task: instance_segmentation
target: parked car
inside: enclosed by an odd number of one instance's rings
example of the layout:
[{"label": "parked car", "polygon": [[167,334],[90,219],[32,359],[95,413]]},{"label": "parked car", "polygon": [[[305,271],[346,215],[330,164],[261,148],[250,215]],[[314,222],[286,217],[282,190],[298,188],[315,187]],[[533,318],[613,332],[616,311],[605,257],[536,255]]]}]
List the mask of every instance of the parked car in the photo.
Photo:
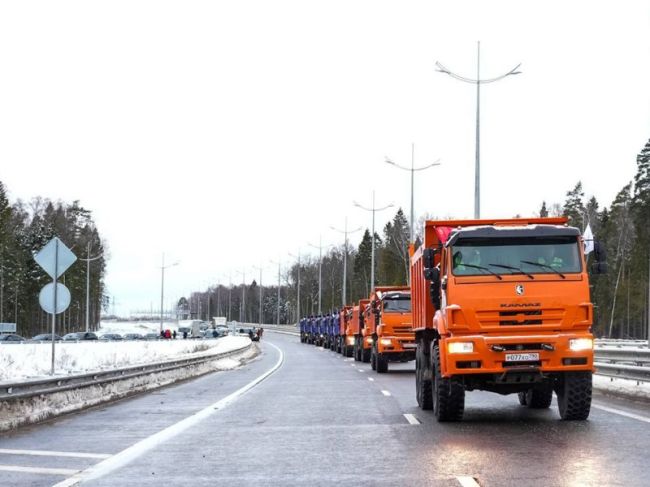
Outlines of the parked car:
[{"label": "parked car", "polygon": [[27,340],[23,337],[19,335],[15,334],[0,334],[0,342],[5,343],[14,343],[23,342]]},{"label": "parked car", "polygon": [[76,333],[69,333],[65,335],[64,334],[63,339],[65,341],[74,341],[79,340],[78,334]]},{"label": "parked car", "polygon": [[93,332],[78,332],[77,335],[79,340],[87,341],[90,340],[98,340],[98,335]]},{"label": "parked car", "polygon": [[[44,334],[40,334],[33,337],[30,341],[51,341],[52,339],[52,334],[46,333]],[[62,338],[61,336],[55,334],[54,339],[55,341],[59,341],[63,339]]]},{"label": "parked car", "polygon": [[123,339],[122,335],[115,333],[106,333],[102,335],[99,338],[100,341],[122,341]]},{"label": "parked car", "polygon": [[144,340],[144,336],[142,334],[138,333],[128,333],[124,335],[124,339],[127,340]]},{"label": "parked car", "polygon": [[149,340],[156,340],[160,338],[160,334],[153,332],[149,332],[151,333],[147,333],[144,335],[144,339]]}]

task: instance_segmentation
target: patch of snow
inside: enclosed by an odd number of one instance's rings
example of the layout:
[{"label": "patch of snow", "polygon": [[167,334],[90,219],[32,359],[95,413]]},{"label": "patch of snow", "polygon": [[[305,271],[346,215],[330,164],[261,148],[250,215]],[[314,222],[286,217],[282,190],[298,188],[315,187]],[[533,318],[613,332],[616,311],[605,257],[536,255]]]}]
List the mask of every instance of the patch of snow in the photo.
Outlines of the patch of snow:
[{"label": "patch of snow", "polygon": [[[111,342],[93,341],[71,342],[57,342],[55,356],[55,375],[65,375],[118,368],[132,365],[162,361],[182,357],[208,355],[226,352],[246,346],[250,341],[248,337],[236,336],[227,336],[219,339],[201,340],[164,340]],[[26,343],[0,346],[0,383],[9,381],[11,382],[40,377],[49,376],[51,365],[51,343]]]},{"label": "patch of snow", "polygon": [[[180,381],[215,371],[230,370],[235,369],[258,354],[258,347],[253,347],[227,358],[205,362],[199,365],[161,372],[157,372],[143,376],[99,385],[52,394],[13,401],[0,402],[0,431],[10,430],[19,426],[38,422],[53,417],[94,406],[103,403],[161,387]],[[232,349],[239,348],[240,344]]]},{"label": "patch of snow", "polygon": [[608,395],[611,395],[623,397],[634,400],[642,401],[646,402],[650,401],[650,383],[644,382],[639,382],[632,380],[617,378],[612,378],[595,374],[593,377],[593,389]]}]

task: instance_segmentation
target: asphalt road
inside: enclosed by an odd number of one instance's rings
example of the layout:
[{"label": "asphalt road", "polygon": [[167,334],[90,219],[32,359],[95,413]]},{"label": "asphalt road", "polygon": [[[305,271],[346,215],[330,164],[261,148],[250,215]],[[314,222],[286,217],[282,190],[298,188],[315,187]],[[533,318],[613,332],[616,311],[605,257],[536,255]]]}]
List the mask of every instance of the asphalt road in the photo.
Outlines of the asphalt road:
[{"label": "asphalt road", "polygon": [[[420,411],[415,403],[413,363],[392,365],[388,374],[378,375],[365,365],[312,346],[300,344],[297,337],[268,332],[261,345],[264,354],[236,371],[214,373],[185,383],[20,430],[0,438],[0,485],[54,485],[76,477],[86,479],[83,485],[104,486],[138,485],[192,486],[385,485],[417,486],[421,485],[544,486],[644,486],[650,484],[647,454],[650,449],[650,407],[597,396],[588,422],[561,422],[554,403],[550,410],[530,410],[519,405],[516,397],[477,392],[467,394],[465,420],[461,423],[438,424],[430,411]],[[277,366],[283,354],[283,363],[267,378],[229,404],[235,391]],[[78,456],[56,456],[56,452],[72,453]],[[20,466],[37,470],[18,471]]]}]

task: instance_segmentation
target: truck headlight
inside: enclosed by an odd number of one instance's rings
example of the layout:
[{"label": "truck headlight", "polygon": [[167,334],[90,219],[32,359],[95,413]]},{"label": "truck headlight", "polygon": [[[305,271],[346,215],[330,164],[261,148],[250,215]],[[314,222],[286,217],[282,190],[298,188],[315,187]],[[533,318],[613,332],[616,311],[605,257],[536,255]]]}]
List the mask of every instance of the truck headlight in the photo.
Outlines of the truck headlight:
[{"label": "truck headlight", "polygon": [[459,353],[471,353],[474,351],[473,342],[452,342],[448,344],[448,351],[450,354]]},{"label": "truck headlight", "polygon": [[383,338],[380,341],[383,346],[390,346],[392,345],[392,341],[391,339]]},{"label": "truck headlight", "polygon": [[589,338],[578,338],[574,339],[569,339],[569,346],[570,350],[575,352],[589,350],[593,350],[593,339]]},{"label": "truck headlight", "polygon": [[372,344],[373,342],[373,338],[371,337],[366,337],[366,343]]},{"label": "truck headlight", "polygon": [[348,345],[353,345],[355,340],[353,336],[348,336],[346,339]]}]

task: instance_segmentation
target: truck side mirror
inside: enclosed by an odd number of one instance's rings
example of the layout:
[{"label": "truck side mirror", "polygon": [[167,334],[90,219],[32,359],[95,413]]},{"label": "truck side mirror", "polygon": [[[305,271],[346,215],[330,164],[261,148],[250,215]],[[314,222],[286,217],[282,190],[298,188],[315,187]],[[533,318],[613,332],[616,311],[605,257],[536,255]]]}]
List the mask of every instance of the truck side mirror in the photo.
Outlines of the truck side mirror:
[{"label": "truck side mirror", "polygon": [[591,270],[592,274],[606,274],[608,270],[608,267],[607,262],[601,261],[595,261],[597,262],[593,262],[591,266]]},{"label": "truck side mirror", "polygon": [[425,278],[431,281],[430,288],[430,298],[435,308],[438,309],[440,308],[440,270],[436,267],[425,270]]},{"label": "truck side mirror", "polygon": [[429,269],[434,267],[435,265],[434,261],[435,253],[435,249],[431,248],[425,248],[423,251],[423,264],[425,269]]},{"label": "truck side mirror", "polygon": [[594,243],[594,257],[596,262],[598,262],[605,263],[607,259],[606,251],[606,247],[599,241],[595,240]]}]

